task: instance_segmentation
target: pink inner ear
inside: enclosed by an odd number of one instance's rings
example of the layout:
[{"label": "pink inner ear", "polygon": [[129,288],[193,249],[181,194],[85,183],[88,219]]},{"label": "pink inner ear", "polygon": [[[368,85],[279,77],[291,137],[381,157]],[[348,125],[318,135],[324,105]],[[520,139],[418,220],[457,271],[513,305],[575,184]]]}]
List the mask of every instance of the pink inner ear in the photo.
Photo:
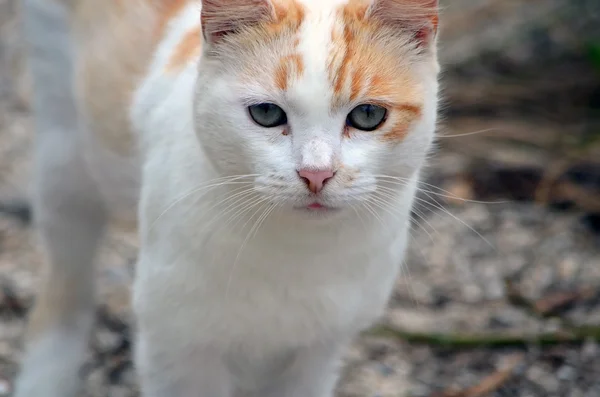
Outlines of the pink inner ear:
[{"label": "pink inner ear", "polygon": [[422,43],[426,43],[428,41],[431,34],[431,30],[427,28],[423,28],[419,30],[418,30],[416,34],[415,33],[415,38],[418,42]]},{"label": "pink inner ear", "polygon": [[422,45],[427,43],[437,34],[438,24],[438,19],[436,15],[432,20],[432,26],[424,27],[418,29],[414,36],[416,41],[422,44]]}]

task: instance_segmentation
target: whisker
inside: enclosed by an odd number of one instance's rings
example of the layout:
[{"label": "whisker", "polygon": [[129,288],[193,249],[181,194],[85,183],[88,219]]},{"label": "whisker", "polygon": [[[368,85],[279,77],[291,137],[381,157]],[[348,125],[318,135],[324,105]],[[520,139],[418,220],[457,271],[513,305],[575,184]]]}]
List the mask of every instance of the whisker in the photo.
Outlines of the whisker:
[{"label": "whisker", "polygon": [[[428,232],[424,226],[417,222],[414,224],[421,228],[428,236],[432,242],[434,241],[433,236]],[[437,231],[425,218],[425,217],[415,212],[415,216],[416,215],[422,220],[429,225],[429,227],[437,233]],[[384,192],[379,191],[375,193],[384,194]],[[388,196],[391,200],[394,196],[388,195]],[[413,206],[412,210],[415,211],[415,209]]]},{"label": "whisker", "polygon": [[227,212],[227,210],[236,205],[241,200],[243,201],[247,196],[252,195],[255,191],[254,186],[249,188],[241,188],[245,189],[229,196],[222,200],[218,201],[206,210],[206,212],[209,212],[216,207],[224,204],[230,202],[225,208],[220,210],[224,216]]},{"label": "whisker", "polygon": [[[251,191],[246,192],[227,205],[227,206],[224,210],[216,211],[215,216],[208,222],[213,226],[216,222],[229,214],[234,211],[237,211],[232,216],[234,220],[239,211],[243,211],[248,203],[252,204],[255,202],[260,201],[260,197],[252,197],[253,189],[249,190]],[[228,226],[228,220],[222,224],[217,226],[223,228]]]},{"label": "whisker", "polygon": [[[411,245],[417,249],[419,254],[423,259],[423,260],[427,262],[427,258],[421,247],[417,244],[417,240],[413,234],[412,232],[415,231],[411,228],[408,232],[408,235],[412,242]],[[418,224],[414,219],[411,219],[411,225],[413,224],[422,228],[423,226]]]},{"label": "whisker", "polygon": [[[409,294],[413,302],[417,306],[419,306],[411,281],[411,273],[404,258],[401,265],[401,272],[403,273],[404,277],[407,277],[408,281],[407,286],[408,284]],[[395,215],[402,216],[399,210],[397,210],[392,207],[386,206],[384,201],[370,201],[375,205],[385,210],[393,216]],[[422,225],[417,224],[430,238],[432,242],[433,241],[432,237]],[[373,200],[374,199],[382,200],[376,196],[372,196]],[[391,199],[395,198],[388,194],[387,196]],[[410,234],[410,230],[407,235],[414,239]],[[377,191],[373,193],[383,193]],[[395,214],[390,210],[394,210]],[[406,274],[402,271],[405,270]]]},{"label": "whisker", "polygon": [[[232,228],[236,226],[239,221],[243,219],[243,215],[257,206],[269,200],[268,198],[262,197],[254,197],[250,202],[246,202],[240,205],[234,214],[224,223],[223,227],[229,226]],[[250,219],[248,219],[242,226],[243,229],[247,223]],[[229,224],[234,221],[235,219],[235,223]]]},{"label": "whisker", "polygon": [[[418,209],[416,205],[413,205],[412,210],[413,213],[421,220],[428,225],[430,229],[434,231],[439,238],[439,233],[435,227],[427,220],[427,216],[424,212],[419,209]],[[415,219],[415,225],[419,226],[428,236],[429,237],[431,242],[435,242],[432,236],[422,224]],[[421,204],[419,203],[414,203],[417,204]]]},{"label": "whisker", "polygon": [[501,129],[495,128],[490,128],[486,129],[481,130],[458,134],[448,135],[437,135],[436,138],[454,138],[468,136],[473,135],[490,132],[501,132]]},{"label": "whisker", "polygon": [[385,228],[387,228],[388,227],[383,220],[377,213],[369,204],[369,201],[367,200],[362,202],[363,206],[367,209],[376,220],[378,220],[381,225]]},{"label": "whisker", "polygon": [[259,221],[254,231],[254,235],[250,238],[254,238],[258,232],[258,231],[264,222],[267,218],[273,211],[278,205],[278,204],[273,203],[263,214],[261,219],[259,219]]},{"label": "whisker", "polygon": [[[409,295],[414,305],[418,308],[421,306],[420,302],[416,299],[416,295],[413,287],[412,278],[408,264],[404,258],[402,259],[401,268],[401,273],[403,273],[403,275],[407,280],[407,286]],[[406,274],[404,274],[403,270],[405,270]]]},{"label": "whisker", "polygon": [[226,177],[217,178],[210,181],[205,182],[201,185],[182,195],[176,199],[163,210],[158,216],[150,225],[148,230],[151,231],[157,222],[171,209],[176,205],[190,196],[194,194],[206,190],[204,189],[215,188],[221,186],[237,184],[248,184],[252,183],[251,181],[247,182],[238,182],[239,179],[247,178],[256,176],[259,174],[249,174],[247,175],[242,175]]},{"label": "whisker", "polygon": [[[432,189],[436,189],[444,193],[440,193],[425,189],[417,185],[417,189],[422,192],[427,193],[434,194],[438,196],[447,198],[454,199],[465,202],[481,204],[500,204],[507,203],[511,202],[506,200],[496,201],[483,201],[467,199],[457,196],[452,193],[432,184],[421,181],[417,183],[430,187]],[[407,178],[398,177],[394,176],[380,175],[373,175],[377,178],[388,179],[384,181],[387,183],[394,183],[402,186],[406,186],[411,180]]]},{"label": "whisker", "polygon": [[383,201],[373,196],[369,197],[366,201],[372,204],[385,211],[393,217],[395,217],[399,214],[392,212],[392,210],[391,209],[387,207]]},{"label": "whisker", "polygon": [[[435,194],[435,192],[431,192],[420,190],[427,196],[436,204],[432,204],[432,203],[424,199],[419,197],[415,197],[415,199],[444,212],[465,226],[477,235],[484,241],[492,248],[495,249],[494,245],[489,242],[482,234],[478,232],[473,228],[461,219],[456,216],[450,212],[439,203],[431,194]],[[383,177],[386,177],[397,180],[395,181],[385,181],[389,183],[394,183],[402,186],[406,186],[405,181],[409,181],[409,179],[398,177],[387,176],[383,175]],[[429,185],[441,190],[443,190],[433,185]],[[378,186],[384,188],[384,186]]]},{"label": "whisker", "polygon": [[480,233],[461,219],[449,211],[445,208],[438,202],[429,195],[427,196],[437,204],[432,204],[432,203],[424,199],[417,197],[414,198],[426,204],[438,209],[444,212],[462,224],[474,233],[484,241],[488,245],[493,249],[496,249],[493,244],[492,244]]},{"label": "whisker", "polygon": [[363,218],[360,214],[356,206],[350,203],[347,204],[353,209],[353,210],[363,226],[363,230],[366,232],[367,231],[367,227],[365,222]]},{"label": "whisker", "polygon": [[[228,280],[226,288],[226,292],[225,296],[228,297],[228,295],[233,277],[234,272],[241,254],[253,232],[254,228],[258,225],[264,215],[267,211],[266,209],[261,215],[254,223],[254,224],[246,236],[241,245],[239,249],[233,264],[230,269]],[[250,216],[249,220],[253,218],[255,214],[263,208],[262,205]],[[247,221],[242,228],[246,225]],[[276,204],[271,204],[273,206]],[[267,207],[268,209],[272,207]]]}]

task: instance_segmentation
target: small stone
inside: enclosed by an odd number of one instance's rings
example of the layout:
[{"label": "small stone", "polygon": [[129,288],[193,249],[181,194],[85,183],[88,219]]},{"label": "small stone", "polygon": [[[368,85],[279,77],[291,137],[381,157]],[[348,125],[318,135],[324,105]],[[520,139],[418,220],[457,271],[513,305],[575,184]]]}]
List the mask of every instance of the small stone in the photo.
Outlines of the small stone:
[{"label": "small stone", "polygon": [[561,279],[567,281],[573,279],[578,269],[578,264],[573,257],[569,257],[558,263],[558,274]]},{"label": "small stone", "polygon": [[390,367],[390,366],[383,363],[380,363],[378,366],[378,371],[382,376],[387,377],[392,376],[395,372],[394,368]]},{"label": "small stone", "polygon": [[482,292],[481,288],[479,286],[472,284],[468,284],[470,285],[465,285],[462,292],[463,292],[463,299],[468,303],[476,303],[481,301],[483,293]]},{"label": "small stone", "polygon": [[576,372],[575,370],[572,366],[566,365],[563,366],[558,369],[557,374],[558,379],[562,380],[563,381],[568,381],[574,379],[576,376]]},{"label": "small stone", "polygon": [[555,375],[550,373],[546,371],[542,368],[534,365],[528,370],[526,374],[527,378],[544,388],[548,393],[556,393],[560,386],[560,382],[556,379]]},{"label": "small stone", "polygon": [[409,395],[415,397],[424,397],[428,396],[432,394],[432,392],[431,388],[425,385],[415,385],[411,390]]},{"label": "small stone", "polygon": [[577,388],[570,392],[570,397],[584,397],[584,392],[581,390]]},{"label": "small stone", "polygon": [[132,391],[128,388],[123,386],[113,386],[111,387],[110,388],[109,395],[112,397],[131,397],[134,395]]},{"label": "small stone", "polygon": [[593,359],[597,357],[598,351],[598,345],[595,341],[590,339],[585,342],[582,349],[582,355],[584,359]]}]

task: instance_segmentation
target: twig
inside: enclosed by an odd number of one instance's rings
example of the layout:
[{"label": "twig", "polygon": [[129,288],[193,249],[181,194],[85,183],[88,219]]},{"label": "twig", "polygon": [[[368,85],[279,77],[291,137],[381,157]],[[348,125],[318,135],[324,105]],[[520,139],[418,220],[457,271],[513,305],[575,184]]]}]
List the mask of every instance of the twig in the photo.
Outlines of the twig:
[{"label": "twig", "polygon": [[543,314],[538,312],[535,306],[531,302],[531,301],[524,296],[519,290],[513,282],[513,281],[507,278],[504,281],[507,298],[508,302],[513,305],[517,307],[522,309],[531,315],[535,317],[539,317],[546,318]]},{"label": "twig", "polygon": [[535,334],[511,333],[443,333],[411,332],[384,325],[380,325],[366,332],[366,335],[388,337],[415,344],[423,344],[454,349],[470,349],[486,347],[490,348],[509,347],[517,347],[524,348],[532,345],[549,346],[563,344],[581,344],[589,340],[600,341],[600,326],[583,326],[565,330]]},{"label": "twig", "polygon": [[455,391],[447,391],[433,394],[429,397],[482,397],[488,395],[502,387],[513,375],[516,369],[523,361],[523,355],[517,355],[511,359],[507,367],[492,374],[482,379],[480,383],[472,387],[463,390]]},{"label": "twig", "polygon": [[[537,300],[532,301],[525,297],[513,283],[510,279],[505,279],[505,286],[508,302],[524,310],[534,317],[544,320],[556,316],[576,303],[581,303],[595,299],[599,294],[598,288],[588,287],[582,287],[576,290],[566,291],[560,291],[549,294]],[[559,318],[562,327],[566,329],[578,328],[565,318]]]},{"label": "twig", "polygon": [[560,291],[546,296],[534,302],[533,305],[537,312],[547,317],[555,315],[576,303],[587,301],[594,298],[598,293],[597,288],[587,287],[572,291]]}]

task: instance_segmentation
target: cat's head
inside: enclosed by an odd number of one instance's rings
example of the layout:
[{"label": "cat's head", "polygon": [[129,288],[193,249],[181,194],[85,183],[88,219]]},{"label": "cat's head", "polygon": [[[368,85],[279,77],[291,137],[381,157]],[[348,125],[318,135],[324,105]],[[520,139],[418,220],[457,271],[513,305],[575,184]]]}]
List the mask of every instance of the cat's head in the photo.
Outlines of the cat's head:
[{"label": "cat's head", "polygon": [[195,104],[196,126],[202,145],[215,166],[225,175],[255,174],[254,187],[264,197],[293,211],[305,212],[327,208],[346,209],[366,201],[378,192],[388,198],[402,189],[404,182],[415,176],[425,159],[433,139],[436,121],[438,86],[438,66],[436,54],[437,0],[202,0],[202,31],[204,39]]}]

